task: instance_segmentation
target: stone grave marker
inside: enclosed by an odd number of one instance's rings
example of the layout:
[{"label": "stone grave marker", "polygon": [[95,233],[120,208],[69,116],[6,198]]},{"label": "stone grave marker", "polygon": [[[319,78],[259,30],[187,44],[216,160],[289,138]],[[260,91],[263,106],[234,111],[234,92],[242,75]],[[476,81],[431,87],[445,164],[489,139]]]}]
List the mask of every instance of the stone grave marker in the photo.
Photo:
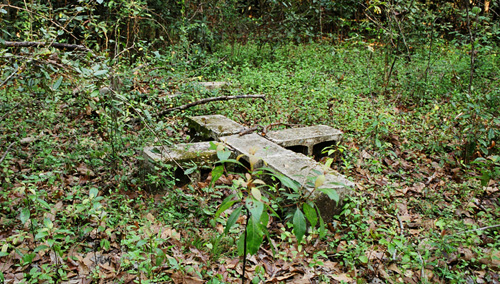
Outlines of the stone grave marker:
[{"label": "stone grave marker", "polygon": [[[341,200],[352,193],[355,184],[332,169],[325,171],[320,163],[302,153],[312,154],[316,147],[336,144],[342,137],[342,131],[323,125],[274,131],[267,133],[266,137],[254,133],[243,135],[236,134],[244,130],[243,126],[221,115],[193,116],[189,120],[189,126],[206,139],[212,139],[221,141],[227,145],[235,154],[247,156],[256,150],[254,155],[262,160],[255,166],[262,166],[265,162],[267,166],[301,184],[303,189],[310,192],[314,189],[307,181],[308,176],[315,178],[317,172],[325,172],[326,182],[322,187],[335,188]],[[326,220],[331,220],[338,205],[325,194],[316,190],[311,197],[318,207],[322,216]],[[194,152],[199,157],[205,157],[204,163],[216,160],[216,151],[208,152],[209,142],[190,143],[186,156],[190,157]],[[159,147],[160,153],[153,154],[149,148],[145,148],[144,155],[145,159],[150,162],[164,159],[165,154],[170,153],[168,159],[175,160],[177,156],[171,155],[186,146],[180,144],[172,147]],[[286,149],[287,147],[298,151],[299,153]],[[182,159],[183,155],[179,153],[178,159]]]}]

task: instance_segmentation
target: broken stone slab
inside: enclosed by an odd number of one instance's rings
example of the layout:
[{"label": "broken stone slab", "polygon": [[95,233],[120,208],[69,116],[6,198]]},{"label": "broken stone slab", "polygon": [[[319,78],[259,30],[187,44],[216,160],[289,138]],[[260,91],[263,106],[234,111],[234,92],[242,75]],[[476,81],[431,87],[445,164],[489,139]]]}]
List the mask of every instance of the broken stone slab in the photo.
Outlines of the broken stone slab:
[{"label": "broken stone slab", "polygon": [[226,85],[228,84],[225,82],[217,81],[213,81],[215,82],[199,82],[195,83],[209,90],[217,89],[221,88]]},{"label": "broken stone slab", "polygon": [[295,128],[266,132],[266,138],[281,146],[303,154],[310,155],[320,153],[322,149],[335,144],[342,139],[342,131],[333,128],[325,125],[318,125],[307,127]]},{"label": "broken stone slab", "polygon": [[[279,173],[284,175],[299,183],[303,188],[309,192],[314,190],[314,186],[308,183],[308,178],[317,176],[316,172],[324,172],[323,166],[311,158],[284,148],[256,134],[243,135],[245,136],[235,135],[220,138],[220,140],[232,148],[239,155],[244,155],[247,160],[251,153],[262,160],[255,165],[259,167],[265,164]],[[326,187],[336,189],[341,201],[347,196],[352,194],[354,183],[348,180],[343,176],[332,170],[328,170],[325,175],[326,181],[322,187]],[[319,191],[315,191],[311,196],[320,211],[321,215],[325,221],[331,220],[336,211],[341,207],[332,200],[325,194]]]},{"label": "broken stone slab", "polygon": [[210,142],[197,142],[195,143],[183,143],[177,144],[170,146],[155,146],[145,147],[143,153],[144,158],[149,162],[153,161],[162,161],[168,163],[176,161],[179,162],[198,161],[202,162],[205,161],[209,162],[214,160],[217,158],[217,154],[216,150],[210,150]]},{"label": "broken stone slab", "polygon": [[145,147],[143,151],[143,155],[145,162],[145,166],[150,169],[154,168],[154,165],[160,161],[168,165],[172,165],[173,168],[176,168],[175,177],[179,179],[181,183],[192,181],[200,181],[200,170],[196,170],[190,174],[187,180],[183,171],[177,167],[180,165],[186,167],[191,165],[194,163],[198,168],[209,167],[217,160],[217,154],[216,150],[210,150],[210,142],[198,142],[196,143],[183,143],[170,146],[155,146]]},{"label": "broken stone slab", "polygon": [[207,115],[205,116],[196,116],[188,118],[189,127],[194,130],[197,135],[204,137],[208,137],[213,139],[217,139],[220,137],[231,135],[238,133],[245,128],[238,123],[222,115]]}]

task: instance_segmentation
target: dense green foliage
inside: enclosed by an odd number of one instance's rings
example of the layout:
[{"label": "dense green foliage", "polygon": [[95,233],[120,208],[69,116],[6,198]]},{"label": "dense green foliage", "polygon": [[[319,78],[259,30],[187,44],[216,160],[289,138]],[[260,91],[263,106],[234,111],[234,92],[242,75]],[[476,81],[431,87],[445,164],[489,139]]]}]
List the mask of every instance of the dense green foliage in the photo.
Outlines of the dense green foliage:
[{"label": "dense green foliage", "polygon": [[[291,282],[305,279],[318,282],[353,281],[364,283],[381,279],[389,283],[469,282],[493,282],[499,280],[500,157],[497,142],[500,136],[500,38],[499,3],[495,1],[262,1],[229,1],[85,0],[49,1],[3,1],[0,10],[0,242],[0,280],[53,283],[81,278],[127,283],[134,281],[143,283],[205,281],[209,283],[234,283],[242,272],[237,263],[244,249],[244,232],[248,232],[247,252],[256,254],[248,265],[247,275],[255,283],[266,280]],[[222,114],[247,126],[328,124],[345,132],[343,143],[326,149],[333,167],[357,183],[356,191],[328,225],[320,221],[313,204],[304,199],[297,187],[274,173],[275,180],[259,180],[263,171],[251,168],[234,172],[218,163],[207,172],[193,164],[173,166],[160,164],[145,172],[140,151],[149,144],[165,145],[192,140],[184,124],[185,115]],[[267,100],[213,102],[159,116],[163,110],[210,96],[264,93]],[[175,170],[187,173],[200,172],[201,181],[177,187]],[[68,43],[83,46],[62,48],[55,46],[13,46],[12,42]],[[219,90],[205,90],[195,83],[199,81],[225,81],[231,84]],[[284,193],[273,200],[273,191]],[[228,160],[223,150],[218,158]]]},{"label": "dense green foliage", "polygon": [[374,0],[368,1],[347,0],[335,1],[310,0],[306,1],[242,1],[230,0],[208,1],[197,0],[193,1],[125,0],[52,0],[48,1],[32,0],[28,1],[12,0],[0,5],[2,39],[13,41],[51,41],[81,44],[95,49],[116,52],[128,49],[134,54],[143,54],[140,49],[152,45],[156,47],[182,42],[187,47],[208,51],[214,51],[218,43],[256,41],[260,45],[268,44],[274,48],[288,42],[306,42],[327,37],[334,42],[356,37],[383,38],[384,42],[401,51],[407,52],[429,42],[430,38],[442,36],[462,42],[468,38],[471,19],[466,18],[468,11],[475,7],[481,10],[474,27],[478,33],[478,40],[498,42],[500,31],[498,1],[405,1],[401,0],[385,1]]}]

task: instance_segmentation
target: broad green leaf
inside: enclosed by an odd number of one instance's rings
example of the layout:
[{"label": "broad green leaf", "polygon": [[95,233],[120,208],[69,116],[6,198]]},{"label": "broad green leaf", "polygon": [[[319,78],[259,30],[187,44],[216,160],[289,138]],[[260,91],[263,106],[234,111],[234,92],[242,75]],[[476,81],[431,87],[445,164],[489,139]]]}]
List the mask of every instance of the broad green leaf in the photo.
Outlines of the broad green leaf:
[{"label": "broad green leaf", "polygon": [[321,175],[317,176],[317,177],[315,181],[315,185],[314,185],[316,189],[323,185],[326,180],[326,179],[325,175]]},{"label": "broad green leaf", "polygon": [[243,231],[238,239],[237,244],[238,255],[243,257],[245,245],[245,231]]},{"label": "broad green leaf", "polygon": [[230,157],[231,153],[231,151],[218,151],[217,154],[217,156],[220,161],[224,161],[228,159]]},{"label": "broad green leaf", "polygon": [[21,210],[20,219],[22,224],[24,225],[30,217],[30,212],[29,208],[24,208]]},{"label": "broad green leaf", "polygon": [[89,198],[92,198],[90,199],[97,197],[98,193],[98,189],[96,188],[91,188],[89,192]]},{"label": "broad green leaf", "polygon": [[52,207],[44,200],[40,198],[37,198],[37,201],[39,204],[47,209],[52,209]]},{"label": "broad green leaf", "polygon": [[281,218],[277,212],[268,204],[265,204],[265,206],[269,211],[271,214],[273,216],[279,219],[281,219]]},{"label": "broad green leaf", "polygon": [[252,187],[251,189],[251,193],[254,198],[259,201],[261,201],[262,197],[261,193],[259,189],[255,187]]},{"label": "broad green leaf", "polygon": [[487,186],[491,178],[491,174],[488,172],[484,172],[481,177],[481,185],[483,186]]},{"label": "broad green leaf", "polygon": [[359,259],[361,263],[366,264],[368,263],[368,257],[364,255],[363,255],[359,257]]},{"label": "broad green leaf", "polygon": [[264,205],[262,202],[252,199],[247,199],[246,202],[246,206],[249,211],[250,211],[251,217],[255,218],[256,220],[260,220],[262,214],[264,210]]},{"label": "broad green leaf", "polygon": [[322,188],[318,190],[326,194],[329,198],[333,200],[337,203],[338,203],[340,198],[336,190],[332,188]]},{"label": "broad green leaf", "polygon": [[0,252],[0,257],[8,256],[10,253],[4,252]]},{"label": "broad green leaf", "polygon": [[43,222],[45,227],[49,229],[52,229],[53,227],[53,222],[48,218],[44,218]]},{"label": "broad green leaf", "polygon": [[261,229],[260,221],[260,217],[259,219],[255,218],[255,216],[251,216],[249,220],[248,219],[247,234],[247,243],[246,241],[247,248],[247,252],[251,254],[252,255],[256,254],[263,240],[263,233]]},{"label": "broad green leaf", "polygon": [[37,253],[38,252],[49,248],[49,246],[45,245],[40,245],[34,249],[34,253]]},{"label": "broad green leaf", "polygon": [[240,215],[243,208],[243,206],[239,206],[241,207],[236,208],[230,215],[227,221],[226,226],[224,232],[224,234],[227,234],[232,227],[236,222]]},{"label": "broad green leaf", "polygon": [[148,241],[144,239],[142,239],[138,241],[136,246],[139,247],[141,247],[145,245]]},{"label": "broad green leaf", "polygon": [[435,226],[441,229],[442,231],[446,223],[444,219],[440,219],[435,222]]},{"label": "broad green leaf", "polygon": [[172,268],[177,269],[179,268],[179,264],[177,260],[175,258],[171,257],[169,257],[168,260],[169,263]]},{"label": "broad green leaf", "polygon": [[233,194],[224,199],[224,200],[215,214],[215,218],[218,218],[222,212],[223,212],[228,209],[235,203],[239,201],[240,200],[232,200],[235,196],[235,194]]},{"label": "broad green leaf", "polygon": [[110,248],[110,244],[109,240],[105,239],[102,239],[100,242],[100,247],[104,249],[105,250],[109,250]]},{"label": "broad green leaf", "polygon": [[224,166],[222,165],[218,165],[213,169],[211,174],[212,176],[211,184],[210,187],[214,187],[213,186],[218,179],[223,175],[224,170]]},{"label": "broad green leaf", "polygon": [[282,185],[295,191],[298,191],[300,188],[300,184],[297,182],[283,175],[277,174],[276,176],[280,181],[282,184]]},{"label": "broad green leaf", "polygon": [[306,222],[305,217],[301,210],[298,207],[293,217],[293,226],[294,226],[293,230],[295,235],[297,239],[297,242],[300,243],[306,231]]},{"label": "broad green leaf", "polygon": [[320,223],[319,228],[319,236],[320,238],[324,238],[326,235],[327,234],[326,225],[324,222],[323,218],[322,218],[320,214],[319,219]]},{"label": "broad green leaf", "polygon": [[47,236],[48,236],[48,232],[45,230],[41,230],[35,235],[35,239],[38,240],[42,239]]},{"label": "broad green leaf", "polygon": [[109,70],[99,70],[94,72],[94,76],[98,77],[103,75],[109,72],[107,71]]},{"label": "broad green leaf", "polygon": [[210,145],[209,150],[216,150],[218,148],[218,144],[217,144],[212,141],[209,142]]},{"label": "broad green leaf", "polygon": [[31,254],[27,254],[23,255],[22,259],[24,263],[31,263],[34,258],[35,258],[36,254],[37,253],[29,253]]},{"label": "broad green leaf", "polygon": [[267,231],[267,228],[266,227],[269,221],[269,214],[265,211],[264,210],[260,218],[260,222],[262,226],[261,227],[263,231]]},{"label": "broad green leaf", "polygon": [[151,121],[152,119],[152,117],[150,113],[147,109],[143,109],[144,115],[145,113],[146,119],[147,121]]},{"label": "broad green leaf", "polygon": [[60,86],[62,82],[63,78],[63,76],[60,76],[56,82],[54,84],[52,88],[53,90],[57,90]]},{"label": "broad green leaf", "polygon": [[328,169],[332,168],[331,167],[332,162],[334,161],[333,158],[327,158],[326,162],[324,166],[325,171]]},{"label": "broad green leaf", "polygon": [[186,170],[185,170],[184,174],[187,175],[188,175],[196,171],[197,170],[197,166],[195,166],[190,168]]},{"label": "broad green leaf", "polygon": [[155,260],[156,266],[160,266],[166,258],[165,252],[161,249],[160,248],[156,248],[155,251]]},{"label": "broad green leaf", "polygon": [[308,204],[309,203],[304,203],[303,208],[304,213],[307,219],[310,223],[313,228],[316,226],[318,219],[317,214],[315,208]]}]

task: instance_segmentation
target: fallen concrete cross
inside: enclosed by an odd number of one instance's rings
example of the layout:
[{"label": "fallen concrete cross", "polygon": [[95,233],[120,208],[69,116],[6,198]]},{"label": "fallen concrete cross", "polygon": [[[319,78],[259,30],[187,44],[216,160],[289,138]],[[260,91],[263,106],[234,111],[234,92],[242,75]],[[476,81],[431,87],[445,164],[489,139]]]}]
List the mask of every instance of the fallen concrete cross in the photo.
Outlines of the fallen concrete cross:
[{"label": "fallen concrete cross", "polygon": [[[210,139],[221,140],[239,155],[248,156],[255,151],[254,155],[262,160],[255,166],[262,166],[264,163],[278,173],[282,174],[299,183],[305,191],[311,192],[315,187],[308,184],[307,179],[316,176],[317,172],[325,173],[326,181],[322,187],[335,188],[341,200],[352,193],[354,183],[338,173],[332,170],[325,171],[322,165],[304,154],[312,154],[320,148],[337,143],[342,137],[342,132],[324,125],[274,131],[267,133],[265,138],[257,134],[238,135],[245,127],[221,115],[209,115],[207,116],[198,116],[189,118],[189,124],[202,139]],[[166,162],[193,156],[194,152],[196,157],[205,157],[203,162],[213,161],[216,157],[215,151],[209,151],[209,142],[192,143],[184,156],[177,151],[189,144],[181,144],[161,149],[160,153],[169,153]],[[326,220],[331,220],[338,205],[325,194],[315,190],[311,196],[318,207],[322,216]],[[166,160],[159,153],[153,154],[150,146],[144,149],[144,157],[148,161]],[[298,150],[298,153],[285,148]]]}]

